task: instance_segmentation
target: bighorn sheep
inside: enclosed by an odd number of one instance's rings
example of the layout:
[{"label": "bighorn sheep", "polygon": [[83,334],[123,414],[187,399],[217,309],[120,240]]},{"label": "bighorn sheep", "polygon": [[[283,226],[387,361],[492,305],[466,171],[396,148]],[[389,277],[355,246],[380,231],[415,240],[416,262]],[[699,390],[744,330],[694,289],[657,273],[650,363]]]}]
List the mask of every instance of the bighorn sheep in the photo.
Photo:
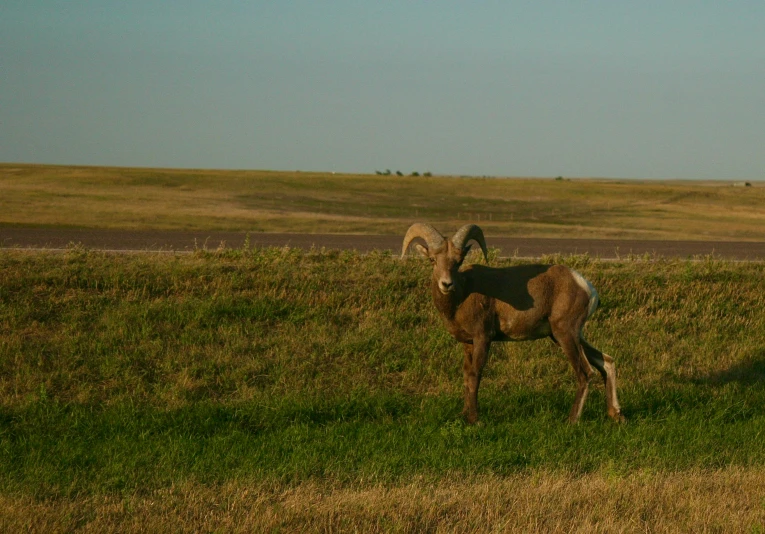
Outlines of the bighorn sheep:
[{"label": "bighorn sheep", "polygon": [[415,249],[433,264],[431,288],[434,302],[452,336],[464,346],[463,372],[465,401],[463,414],[469,424],[478,420],[478,390],[491,342],[496,341],[520,341],[549,337],[559,345],[573,367],[577,381],[577,392],[568,420],[575,423],[580,416],[588,391],[588,381],[595,367],[604,379],[608,416],[619,422],[624,421],[617,398],[615,365],[612,358],[593,347],[583,337],[582,330],[586,320],[598,306],[598,295],[593,286],[574,270],[562,265],[524,265],[501,268],[473,265],[459,270],[470,248],[468,242],[475,240],[480,246],[487,261],[488,257],[483,231],[476,225],[468,224],[459,229],[451,239],[445,239],[431,224],[417,223],[411,226],[404,237],[402,259],[415,238],[421,238],[427,246],[415,243]]}]

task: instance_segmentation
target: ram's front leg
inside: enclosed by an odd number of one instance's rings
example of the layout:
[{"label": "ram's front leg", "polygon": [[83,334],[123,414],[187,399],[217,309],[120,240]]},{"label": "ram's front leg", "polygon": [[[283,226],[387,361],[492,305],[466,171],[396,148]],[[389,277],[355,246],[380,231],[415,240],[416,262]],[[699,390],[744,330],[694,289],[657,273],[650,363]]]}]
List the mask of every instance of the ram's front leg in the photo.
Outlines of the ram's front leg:
[{"label": "ram's front leg", "polygon": [[468,424],[475,424],[478,420],[478,392],[483,368],[487,360],[490,342],[474,340],[473,344],[463,343],[464,355],[463,371],[464,383],[464,405],[463,414]]}]

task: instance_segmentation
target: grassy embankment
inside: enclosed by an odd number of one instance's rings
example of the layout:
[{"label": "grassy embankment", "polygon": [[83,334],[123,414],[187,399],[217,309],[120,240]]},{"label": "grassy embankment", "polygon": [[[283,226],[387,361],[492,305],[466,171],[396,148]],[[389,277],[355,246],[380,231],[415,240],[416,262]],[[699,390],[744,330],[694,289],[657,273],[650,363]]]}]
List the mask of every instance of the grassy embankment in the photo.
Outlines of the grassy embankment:
[{"label": "grassy embankment", "polygon": [[457,530],[538,530],[761,531],[765,522],[765,264],[716,261],[597,262],[584,257],[563,258],[596,284],[603,305],[587,324],[588,339],[616,358],[626,425],[614,425],[606,418],[602,385],[595,384],[579,425],[564,424],[574,393],[572,373],[552,342],[494,345],[481,393],[483,426],[467,427],[461,421],[461,351],[443,329],[429,299],[427,262],[398,260],[382,254],[306,253],[283,249],[229,251],[182,256],[108,255],[74,249],[63,255],[0,251],[0,530],[153,530],[161,527],[194,530]]},{"label": "grassy embankment", "polygon": [[0,164],[0,225],[62,226],[95,228],[172,229],[329,233],[403,234],[414,220],[426,220],[447,232],[466,222],[479,222],[488,235],[561,237],[734,240],[763,240],[765,223],[765,189],[760,182],[751,187],[733,187],[730,182],[704,182],[615,180],[495,179],[443,177],[409,177],[288,172],[191,170],[54,166]]}]

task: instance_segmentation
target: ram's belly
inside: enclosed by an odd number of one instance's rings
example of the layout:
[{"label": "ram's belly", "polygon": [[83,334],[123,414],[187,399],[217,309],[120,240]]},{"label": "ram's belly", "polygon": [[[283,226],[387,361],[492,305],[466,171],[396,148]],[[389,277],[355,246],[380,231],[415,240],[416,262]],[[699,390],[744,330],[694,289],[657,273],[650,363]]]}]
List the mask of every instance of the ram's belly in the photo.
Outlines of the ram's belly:
[{"label": "ram's belly", "polygon": [[537,339],[547,337],[551,335],[551,328],[549,322],[546,318],[534,319],[520,316],[522,317],[504,318],[500,320],[498,336],[496,338],[497,341],[520,341]]}]

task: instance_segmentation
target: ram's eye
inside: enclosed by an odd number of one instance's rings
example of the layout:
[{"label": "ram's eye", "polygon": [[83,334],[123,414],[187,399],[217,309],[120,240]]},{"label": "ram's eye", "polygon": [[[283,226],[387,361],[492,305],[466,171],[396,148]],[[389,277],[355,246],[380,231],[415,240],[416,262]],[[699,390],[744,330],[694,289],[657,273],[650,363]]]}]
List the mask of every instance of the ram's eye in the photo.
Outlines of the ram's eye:
[{"label": "ram's eye", "polygon": [[435,258],[430,257],[428,258],[431,264],[435,264]]}]

